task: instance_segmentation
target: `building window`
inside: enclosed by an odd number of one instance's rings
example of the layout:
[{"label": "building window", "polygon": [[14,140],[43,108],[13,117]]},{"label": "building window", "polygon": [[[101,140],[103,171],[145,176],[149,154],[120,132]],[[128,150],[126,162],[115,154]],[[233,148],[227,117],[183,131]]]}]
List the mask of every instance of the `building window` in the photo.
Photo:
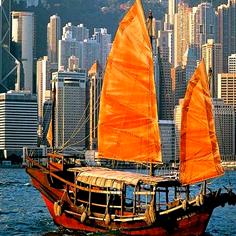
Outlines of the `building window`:
[{"label": "building window", "polygon": [[210,34],[214,34],[214,26],[212,25],[210,25]]},{"label": "building window", "polygon": [[201,23],[200,28],[200,33],[203,33],[203,25]]}]

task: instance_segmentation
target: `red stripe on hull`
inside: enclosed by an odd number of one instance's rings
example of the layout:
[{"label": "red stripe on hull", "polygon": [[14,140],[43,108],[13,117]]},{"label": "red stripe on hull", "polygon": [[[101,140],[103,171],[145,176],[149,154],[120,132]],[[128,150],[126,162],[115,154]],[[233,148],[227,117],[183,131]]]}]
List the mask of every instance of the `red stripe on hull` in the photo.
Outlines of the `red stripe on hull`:
[{"label": "red stripe on hull", "polygon": [[[147,229],[130,230],[124,229],[132,225],[127,224],[123,224],[119,231],[124,234],[131,235],[149,235],[164,236],[168,235],[179,236],[202,235],[204,233],[211,215],[211,213],[199,213],[183,219],[182,219],[177,222],[176,228],[165,229],[161,227],[151,227]],[[80,218],[76,219],[72,217],[65,213],[60,216],[55,216],[54,211],[53,203],[50,201],[42,194],[42,196],[53,219],[56,224],[64,227],[71,230],[81,231],[94,232],[110,232],[107,230],[103,230],[80,223]]]}]

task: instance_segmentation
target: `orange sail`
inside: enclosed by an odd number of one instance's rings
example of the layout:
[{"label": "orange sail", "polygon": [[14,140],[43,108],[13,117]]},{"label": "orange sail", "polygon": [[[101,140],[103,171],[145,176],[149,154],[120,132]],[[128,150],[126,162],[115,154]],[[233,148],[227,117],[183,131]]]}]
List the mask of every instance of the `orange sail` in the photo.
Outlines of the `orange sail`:
[{"label": "orange sail", "polygon": [[152,49],[145,22],[142,5],[140,0],[136,0],[133,5],[120,23],[107,63],[101,97],[99,122],[98,131],[99,132],[98,147],[99,156],[104,158],[127,161],[146,162],[161,162],[161,150],[158,123],[155,86],[154,79],[154,73],[152,53]]},{"label": "orange sail", "polygon": [[50,120],[50,122],[47,134],[47,140],[50,147],[54,146],[53,145],[53,131],[52,124],[52,120]]},{"label": "orange sail", "polygon": [[89,76],[97,73],[98,69],[98,62],[96,61],[91,67],[89,71],[88,70],[88,74]]},{"label": "orange sail", "polygon": [[218,144],[216,136],[212,106],[212,100],[210,94],[207,75],[204,61],[202,61],[189,82],[188,86],[182,106],[181,133],[181,142],[180,165],[180,179],[182,184],[191,184],[202,181],[222,175],[224,172],[220,162],[221,162]]}]

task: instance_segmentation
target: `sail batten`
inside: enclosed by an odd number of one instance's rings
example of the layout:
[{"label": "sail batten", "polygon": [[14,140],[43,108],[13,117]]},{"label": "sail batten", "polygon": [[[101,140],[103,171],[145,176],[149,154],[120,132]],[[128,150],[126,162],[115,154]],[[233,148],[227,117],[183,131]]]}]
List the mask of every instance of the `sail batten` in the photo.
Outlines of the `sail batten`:
[{"label": "sail batten", "polygon": [[140,0],[136,0],[119,25],[107,63],[101,96],[98,130],[98,148],[99,156],[103,158],[127,161],[144,162],[153,162],[151,163],[161,162],[161,154],[160,137],[158,123],[156,95],[154,77],[154,70],[152,54],[152,49]]},{"label": "sail batten", "polygon": [[221,163],[220,154],[215,129],[212,105],[212,100],[210,94],[207,75],[204,61],[202,61],[189,82],[185,97],[181,105],[182,107],[181,130],[181,141],[180,146],[181,150],[180,157],[180,179],[183,184],[191,184],[202,181],[222,175],[224,172]]}]

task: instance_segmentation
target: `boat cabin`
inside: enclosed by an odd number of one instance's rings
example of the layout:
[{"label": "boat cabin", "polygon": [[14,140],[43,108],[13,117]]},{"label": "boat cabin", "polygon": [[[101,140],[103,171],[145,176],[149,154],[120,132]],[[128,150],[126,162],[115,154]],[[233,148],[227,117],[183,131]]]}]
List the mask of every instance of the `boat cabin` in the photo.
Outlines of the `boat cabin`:
[{"label": "boat cabin", "polygon": [[142,219],[149,219],[151,224],[155,212],[163,209],[167,209],[168,196],[169,194],[168,187],[175,187],[179,186],[179,182],[175,179],[159,177],[154,177],[137,173],[127,172],[100,167],[74,167],[67,170],[74,173],[74,184],[76,185],[68,190],[68,196],[74,205],[81,207],[81,213],[85,212],[91,220],[91,212],[94,217],[103,219],[107,217],[106,221],[110,222],[110,220],[124,222],[131,220],[135,217]]}]

